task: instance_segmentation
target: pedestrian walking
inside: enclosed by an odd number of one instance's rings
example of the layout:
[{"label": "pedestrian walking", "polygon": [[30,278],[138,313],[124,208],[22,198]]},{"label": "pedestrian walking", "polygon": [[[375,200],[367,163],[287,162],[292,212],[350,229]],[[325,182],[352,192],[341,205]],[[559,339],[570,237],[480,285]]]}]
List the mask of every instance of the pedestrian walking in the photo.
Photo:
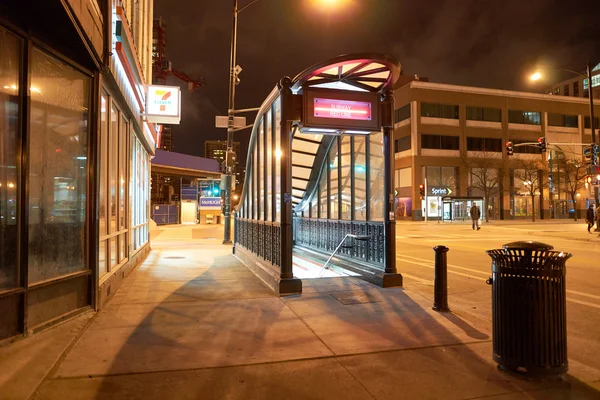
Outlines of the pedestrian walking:
[{"label": "pedestrian walking", "polygon": [[472,206],[470,209],[470,213],[472,221],[472,226],[473,230],[478,229],[476,230],[480,230],[479,221],[481,214],[480,210],[477,205],[474,202]]},{"label": "pedestrian walking", "polygon": [[587,209],[586,216],[586,223],[588,224],[588,228],[587,229],[590,234],[591,232],[592,234],[591,229],[594,225],[595,219],[594,205],[590,204],[589,208]]}]

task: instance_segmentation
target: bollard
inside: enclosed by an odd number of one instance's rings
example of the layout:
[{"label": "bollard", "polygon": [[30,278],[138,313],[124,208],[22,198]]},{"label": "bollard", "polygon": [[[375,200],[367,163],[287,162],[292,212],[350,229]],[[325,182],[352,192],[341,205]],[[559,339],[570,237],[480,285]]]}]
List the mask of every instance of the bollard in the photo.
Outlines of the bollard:
[{"label": "bollard", "polygon": [[443,312],[449,311],[447,296],[447,257],[446,253],[450,250],[447,246],[439,245],[433,248],[435,252],[435,266],[434,289],[434,304],[432,309],[436,311]]}]

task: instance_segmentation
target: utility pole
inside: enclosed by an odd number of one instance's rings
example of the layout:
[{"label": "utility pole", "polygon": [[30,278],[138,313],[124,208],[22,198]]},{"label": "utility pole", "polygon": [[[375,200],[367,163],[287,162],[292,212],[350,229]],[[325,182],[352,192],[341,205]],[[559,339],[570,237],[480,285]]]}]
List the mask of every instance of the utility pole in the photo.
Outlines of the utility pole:
[{"label": "utility pole", "polygon": [[230,76],[229,89],[228,112],[227,141],[226,162],[225,189],[224,198],[225,202],[224,207],[224,214],[225,220],[223,244],[231,244],[231,191],[233,171],[235,164],[235,160],[236,156],[233,150],[234,120],[235,112],[235,87],[237,83],[236,63],[237,41],[238,0],[233,0],[233,17],[230,62]]},{"label": "utility pole", "polygon": [[[587,66],[587,70],[588,88],[590,108],[590,122],[592,145],[592,152],[598,145],[596,139],[595,131],[594,110],[593,95],[592,74],[592,70],[591,65],[588,61]],[[596,185],[593,190],[594,196],[594,203],[598,203],[598,186]],[[594,174],[596,171],[597,161],[597,157],[593,157],[593,164]]]}]

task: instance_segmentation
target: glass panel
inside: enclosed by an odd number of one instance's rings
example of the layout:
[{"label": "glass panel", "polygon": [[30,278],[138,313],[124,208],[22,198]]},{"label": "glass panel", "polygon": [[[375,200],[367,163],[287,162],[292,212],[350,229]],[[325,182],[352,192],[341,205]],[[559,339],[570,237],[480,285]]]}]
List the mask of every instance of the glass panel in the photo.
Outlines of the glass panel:
[{"label": "glass panel", "polygon": [[331,146],[329,154],[330,186],[330,219],[335,220],[339,218],[339,207],[338,203],[339,189],[339,179],[338,175],[339,171],[338,166],[338,138],[335,138]]},{"label": "glass panel", "polygon": [[435,186],[441,186],[441,171],[440,167],[434,166],[429,166],[424,168],[426,168],[426,174],[425,174],[427,181],[427,185],[428,187]]},{"label": "glass panel", "polygon": [[108,241],[104,240],[106,241],[101,241],[99,244],[99,276],[101,277],[107,273],[107,250],[106,252],[107,248]]},{"label": "glass panel", "polygon": [[66,64],[34,48],[31,57],[31,109],[29,173],[30,184],[29,201],[29,281],[33,283],[86,269],[85,248],[87,162],[83,162],[87,156],[88,118],[90,79]]},{"label": "glass panel", "polygon": [[370,140],[369,147],[369,180],[370,198],[369,202],[370,212],[370,221],[383,221],[384,203],[384,164],[385,160],[384,156],[383,137],[383,133],[381,132],[370,134],[369,139]]},{"label": "glass panel", "polygon": [[252,172],[254,178],[253,182],[254,182],[252,194],[253,200],[253,219],[258,219],[258,214],[259,210],[258,203],[259,205],[258,196],[258,186],[257,182],[260,180],[258,169],[259,171],[259,165],[260,163],[258,159],[258,139],[255,144],[253,162],[253,174]]},{"label": "glass panel", "polygon": [[110,266],[111,268],[115,267],[118,263],[117,256],[117,239],[118,238],[114,237],[110,239]]},{"label": "glass panel", "polygon": [[341,182],[340,186],[342,219],[347,220],[351,220],[351,197],[352,193],[351,170],[351,136],[346,135],[341,137]]},{"label": "glass panel", "polygon": [[21,43],[19,39],[6,31],[0,28],[0,80],[3,84],[0,88],[0,290],[13,288],[18,286],[17,248],[17,240],[18,236],[17,227],[18,191],[19,187],[16,156],[18,143],[19,113],[18,92]]},{"label": "glass panel", "polygon": [[318,197],[318,193],[315,193],[315,194],[311,200],[311,214],[311,218],[318,218]]},{"label": "glass panel", "polygon": [[265,218],[264,206],[265,194],[265,159],[264,155],[265,149],[264,119],[264,118],[262,119],[259,129],[259,168],[259,177],[257,181],[260,182],[258,197],[260,204],[259,216],[259,220],[264,220]]},{"label": "glass panel", "polygon": [[117,231],[117,211],[118,205],[117,201],[118,189],[117,181],[118,157],[118,135],[119,113],[114,104],[111,107],[110,127],[109,154],[109,203],[110,232],[113,233]]},{"label": "glass panel", "polygon": [[276,168],[275,172],[276,176],[275,184],[276,208],[276,216],[275,220],[280,222],[281,204],[281,149],[280,145],[281,135],[281,128],[280,124],[281,120],[281,105],[280,100],[278,97],[274,104],[274,119],[273,123],[275,124],[275,138],[276,142],[275,146],[276,150],[275,158],[276,162]]},{"label": "glass panel", "polygon": [[366,209],[367,205],[366,196],[367,179],[366,168],[366,136],[356,136],[354,139],[354,148],[353,154],[355,158],[354,165],[354,172],[355,178],[354,178],[355,220],[366,221]]},{"label": "glass panel", "polygon": [[122,234],[120,235],[119,236],[119,262],[121,262],[127,257],[126,250],[126,234]]},{"label": "glass panel", "polygon": [[100,121],[101,125],[100,130],[100,150],[99,185],[99,232],[100,238],[108,233],[107,208],[107,185],[108,163],[108,118],[107,101],[106,96],[102,95],[101,98],[101,104]]},{"label": "glass panel", "polygon": [[128,123],[123,119],[121,121],[121,128],[119,138],[119,210],[119,230],[122,230],[126,228],[126,182],[127,150]]},{"label": "glass panel", "polygon": [[319,193],[320,201],[319,199],[320,209],[320,218],[327,219],[327,165],[324,165],[320,175],[319,188]]},{"label": "glass panel", "polygon": [[272,158],[273,154],[272,149],[273,142],[272,137],[272,116],[270,110],[266,113],[266,124],[265,128],[266,136],[266,172],[267,170],[266,179],[267,206],[265,211],[266,213],[266,221],[273,221],[272,208],[272,187],[273,165]]}]

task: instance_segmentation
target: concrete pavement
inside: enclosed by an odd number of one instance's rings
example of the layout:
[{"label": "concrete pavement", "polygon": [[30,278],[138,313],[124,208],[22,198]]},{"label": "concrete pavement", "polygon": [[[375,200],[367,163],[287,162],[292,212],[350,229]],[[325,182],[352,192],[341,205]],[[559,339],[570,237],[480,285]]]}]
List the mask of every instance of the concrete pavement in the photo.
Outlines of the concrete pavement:
[{"label": "concrete pavement", "polygon": [[[431,310],[432,298],[428,293],[408,287],[383,289],[351,277],[304,280],[303,295],[279,298],[231,255],[231,248],[220,244],[222,233],[218,227],[165,227],[153,234],[153,250],[143,264],[126,280],[105,309],[92,317],[84,316],[27,339],[0,348],[0,367],[3,375],[10,371],[9,379],[0,379],[0,399],[55,399],[464,399],[600,399],[600,377],[592,370],[579,370],[561,380],[548,382],[531,381],[499,371],[491,359],[491,337],[489,321],[458,308],[451,313],[436,313]],[[42,344],[35,353],[31,350],[43,335],[60,342],[47,362],[32,375],[30,366],[12,370],[10,365],[31,365],[42,351]]]}]

